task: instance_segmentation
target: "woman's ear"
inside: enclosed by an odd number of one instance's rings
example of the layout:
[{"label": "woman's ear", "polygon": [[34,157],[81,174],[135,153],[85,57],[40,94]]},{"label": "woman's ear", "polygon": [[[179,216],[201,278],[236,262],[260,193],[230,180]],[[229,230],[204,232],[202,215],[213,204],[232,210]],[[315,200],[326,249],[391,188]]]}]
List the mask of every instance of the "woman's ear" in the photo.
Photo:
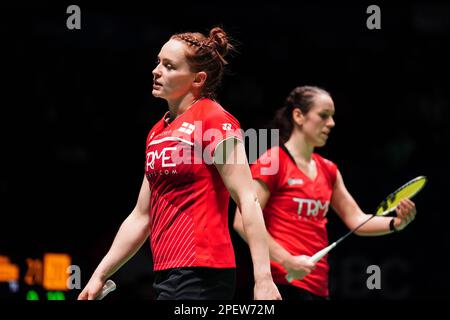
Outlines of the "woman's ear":
[{"label": "woman's ear", "polygon": [[295,123],[300,126],[303,125],[304,121],[304,115],[300,109],[298,108],[294,108],[292,111],[292,116],[294,123]]},{"label": "woman's ear", "polygon": [[197,88],[200,88],[204,86],[207,76],[206,72],[202,71],[201,71],[197,73],[196,74],[194,78],[193,85],[193,86]]}]

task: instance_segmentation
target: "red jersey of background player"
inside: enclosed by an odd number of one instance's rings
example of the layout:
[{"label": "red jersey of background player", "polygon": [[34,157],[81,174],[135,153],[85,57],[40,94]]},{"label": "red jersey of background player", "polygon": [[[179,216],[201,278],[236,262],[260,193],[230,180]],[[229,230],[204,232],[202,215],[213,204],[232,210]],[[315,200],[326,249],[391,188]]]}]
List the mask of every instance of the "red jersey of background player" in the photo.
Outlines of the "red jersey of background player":
[{"label": "red jersey of background player", "polygon": [[[311,256],[328,245],[328,237],[326,227],[327,220],[326,216],[329,206],[337,171],[337,165],[313,152],[312,156],[317,166],[317,176],[313,181],[301,171],[283,148],[275,147],[263,154],[251,168],[253,178],[263,181],[269,188],[270,196],[263,211],[267,230],[278,243],[293,255],[306,255]],[[317,262],[315,270],[301,280],[293,280],[292,285],[302,288],[320,296],[328,296],[328,273],[329,267],[326,256]],[[287,273],[281,265],[271,260],[272,275],[275,283],[288,284],[285,278]],[[277,167],[273,162],[278,162],[278,172],[263,172],[269,167]]]},{"label": "red jersey of background player", "polygon": [[212,161],[216,146],[221,142],[231,137],[242,140],[242,134],[238,121],[217,103],[209,99],[205,98],[196,102],[185,112],[168,124],[168,113],[150,130],[147,140],[145,172],[151,189],[151,226],[150,239],[155,271],[179,267],[192,267],[199,266],[217,268],[228,268],[235,267],[235,258],[228,227],[228,213],[229,193]]}]

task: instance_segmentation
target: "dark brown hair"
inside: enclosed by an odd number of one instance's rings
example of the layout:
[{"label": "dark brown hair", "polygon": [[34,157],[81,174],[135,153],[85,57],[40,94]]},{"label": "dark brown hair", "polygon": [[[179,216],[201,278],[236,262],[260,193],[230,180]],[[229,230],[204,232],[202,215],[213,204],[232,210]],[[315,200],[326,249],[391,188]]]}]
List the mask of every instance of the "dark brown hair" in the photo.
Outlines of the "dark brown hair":
[{"label": "dark brown hair", "polygon": [[327,91],[319,87],[313,86],[301,86],[293,89],[290,93],[286,99],[283,107],[277,110],[274,118],[271,123],[271,128],[278,129],[280,130],[280,139],[283,144],[289,139],[293,129],[293,122],[292,111],[296,108],[300,109],[303,114],[307,114],[310,110],[316,96],[322,94],[330,95]]},{"label": "dark brown hair", "polygon": [[195,72],[205,71],[207,75],[206,81],[201,93],[202,97],[215,98],[215,91],[219,85],[222,79],[224,71],[224,67],[228,64],[224,57],[231,51],[234,50],[234,46],[230,43],[230,39],[222,28],[218,27],[215,27],[209,31],[209,35],[207,38],[204,34],[196,32],[195,33],[189,32],[176,34],[171,37],[171,39],[180,40],[187,44],[189,49],[186,52],[186,57],[192,71]]}]

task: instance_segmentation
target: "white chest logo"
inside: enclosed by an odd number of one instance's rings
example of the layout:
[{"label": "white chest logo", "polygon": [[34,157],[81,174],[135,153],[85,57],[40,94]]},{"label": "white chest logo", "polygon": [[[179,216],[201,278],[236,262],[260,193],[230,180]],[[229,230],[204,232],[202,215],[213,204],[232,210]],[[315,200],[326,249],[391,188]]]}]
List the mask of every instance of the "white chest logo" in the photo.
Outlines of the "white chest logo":
[{"label": "white chest logo", "polygon": [[289,178],[288,181],[288,185],[290,186],[296,184],[300,184],[301,186],[304,182],[303,179],[295,179]]},{"label": "white chest logo", "polygon": [[323,203],[319,200],[296,198],[294,196],[293,201],[297,203],[298,203],[298,207],[297,214],[300,215],[302,214],[302,210],[306,212],[306,216],[318,216],[320,209],[323,213],[323,216],[325,216],[328,210],[329,204],[329,200],[324,203]]},{"label": "white chest logo", "polygon": [[175,148],[177,147],[169,147],[162,149],[160,152],[156,151],[152,151],[147,153],[147,167],[150,167],[150,169],[154,169],[155,160],[157,159],[161,159],[161,165],[163,168],[176,166],[176,163],[172,163],[171,160],[170,153],[177,149]]},{"label": "white chest logo", "polygon": [[179,129],[178,130],[182,132],[190,135],[195,129],[195,127],[194,125],[187,122],[183,122],[183,123]]}]

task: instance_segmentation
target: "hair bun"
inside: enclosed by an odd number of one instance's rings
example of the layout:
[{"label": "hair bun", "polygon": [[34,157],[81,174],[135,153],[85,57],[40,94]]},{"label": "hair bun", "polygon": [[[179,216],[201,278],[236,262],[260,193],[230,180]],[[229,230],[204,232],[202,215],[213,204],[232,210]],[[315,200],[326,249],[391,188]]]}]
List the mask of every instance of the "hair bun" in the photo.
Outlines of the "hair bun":
[{"label": "hair bun", "polygon": [[233,47],[230,43],[227,35],[223,29],[219,27],[214,27],[214,28],[210,30],[209,35],[210,42],[211,44],[217,51],[222,57],[225,57],[228,52],[233,49]]}]

